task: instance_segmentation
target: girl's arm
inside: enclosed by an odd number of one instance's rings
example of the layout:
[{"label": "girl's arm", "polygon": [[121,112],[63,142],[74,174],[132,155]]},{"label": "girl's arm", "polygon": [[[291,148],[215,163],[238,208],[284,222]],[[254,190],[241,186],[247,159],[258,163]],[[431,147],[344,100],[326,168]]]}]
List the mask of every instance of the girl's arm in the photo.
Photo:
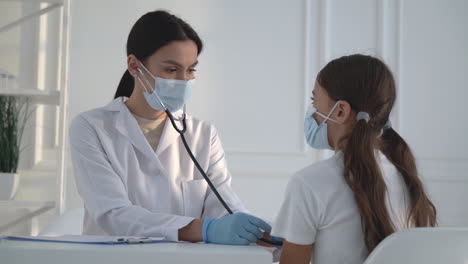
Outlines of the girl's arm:
[{"label": "girl's arm", "polygon": [[283,243],[283,247],[282,252],[280,259],[280,264],[305,264],[312,263],[311,260],[313,255],[314,245],[314,244],[307,245],[303,245],[291,243],[285,240]]}]

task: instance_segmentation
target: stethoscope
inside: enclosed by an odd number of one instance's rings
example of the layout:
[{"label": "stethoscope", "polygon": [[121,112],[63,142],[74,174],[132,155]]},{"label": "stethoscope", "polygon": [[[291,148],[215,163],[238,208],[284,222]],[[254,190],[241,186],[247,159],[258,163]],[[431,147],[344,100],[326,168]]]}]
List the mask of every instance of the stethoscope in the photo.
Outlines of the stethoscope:
[{"label": "stethoscope", "polygon": [[[229,214],[233,214],[233,212],[230,208],[226,203],[202,168],[189,147],[184,134],[186,131],[186,108],[184,104],[182,116],[180,118],[175,118],[162,101],[155,91],[148,91],[148,88],[142,83],[141,79],[137,77],[146,91],[154,95],[165,110],[163,111],[167,114],[174,129],[177,131],[181,138],[184,146],[191,159],[215,195],[220,202]],[[274,241],[261,238],[259,240],[265,243],[270,244],[276,246],[282,246],[282,241]],[[138,70],[145,81],[149,87],[152,87],[140,68],[138,66]],[[177,126],[176,121],[182,122],[182,130]]]}]

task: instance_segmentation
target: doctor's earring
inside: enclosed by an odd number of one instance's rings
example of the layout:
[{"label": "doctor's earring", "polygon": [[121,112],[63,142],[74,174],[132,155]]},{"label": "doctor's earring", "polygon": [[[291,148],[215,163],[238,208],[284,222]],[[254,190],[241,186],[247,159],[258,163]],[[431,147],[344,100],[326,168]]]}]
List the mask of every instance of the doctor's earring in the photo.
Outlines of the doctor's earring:
[{"label": "doctor's earring", "polygon": [[131,76],[135,78],[139,77],[138,76],[137,72],[128,70]]}]

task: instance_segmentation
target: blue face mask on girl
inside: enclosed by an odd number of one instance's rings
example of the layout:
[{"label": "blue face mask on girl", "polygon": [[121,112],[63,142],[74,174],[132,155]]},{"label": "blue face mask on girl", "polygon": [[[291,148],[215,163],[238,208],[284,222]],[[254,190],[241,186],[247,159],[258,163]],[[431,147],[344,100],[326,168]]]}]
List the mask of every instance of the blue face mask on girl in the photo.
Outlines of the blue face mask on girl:
[{"label": "blue face mask on girl", "polygon": [[[316,149],[332,149],[328,142],[328,134],[327,121],[329,120],[336,123],[337,121],[331,118],[330,117],[338,105],[339,101],[337,101],[327,116],[317,111],[313,104],[309,105],[305,118],[304,125],[304,133],[307,143],[312,147]],[[315,119],[313,118],[313,114],[316,114],[324,118],[323,122],[319,125]]]},{"label": "blue face mask on girl", "polygon": [[138,75],[137,77],[145,89],[144,96],[148,104],[155,110],[164,111],[167,109],[172,113],[173,113],[181,109],[186,103],[186,102],[191,95],[195,81],[195,79],[187,80],[164,79],[162,78],[156,77],[141,63],[140,63],[144,70],[153,78],[154,88],[153,87],[140,68],[138,69],[145,82],[145,84]]}]

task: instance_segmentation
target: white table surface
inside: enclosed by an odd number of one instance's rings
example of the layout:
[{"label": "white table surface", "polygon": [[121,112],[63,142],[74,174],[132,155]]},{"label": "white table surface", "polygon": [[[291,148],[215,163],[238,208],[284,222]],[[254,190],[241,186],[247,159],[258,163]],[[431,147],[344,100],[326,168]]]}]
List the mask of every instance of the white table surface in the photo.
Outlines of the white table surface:
[{"label": "white table surface", "polygon": [[96,263],[123,264],[170,263],[221,263],[225,264],[272,263],[272,254],[263,248],[255,245],[247,246],[239,246],[221,245],[197,243],[165,243],[147,244],[99,245],[79,244],[47,242],[17,241],[2,239],[0,241],[0,264],[14,264],[18,263],[27,264],[49,264],[58,263],[73,264],[84,263],[89,264]]}]

